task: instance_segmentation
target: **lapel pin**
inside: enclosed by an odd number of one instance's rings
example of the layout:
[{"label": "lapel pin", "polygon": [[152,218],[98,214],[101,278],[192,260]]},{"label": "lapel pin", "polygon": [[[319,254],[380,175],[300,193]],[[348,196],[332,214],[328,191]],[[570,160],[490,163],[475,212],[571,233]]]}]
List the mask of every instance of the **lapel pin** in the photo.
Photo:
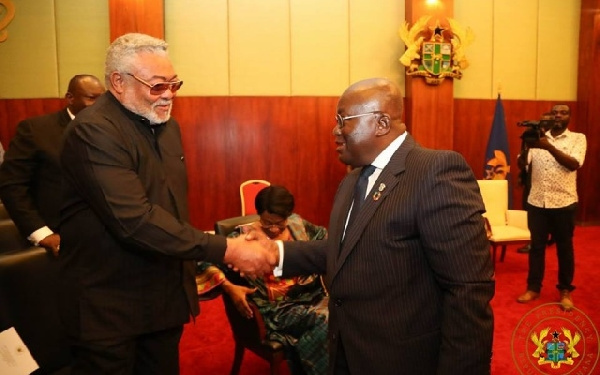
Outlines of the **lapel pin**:
[{"label": "lapel pin", "polygon": [[373,200],[375,201],[379,200],[381,196],[381,192],[386,188],[386,185],[384,183],[380,183],[380,184],[378,187],[378,191],[376,191],[373,195]]}]

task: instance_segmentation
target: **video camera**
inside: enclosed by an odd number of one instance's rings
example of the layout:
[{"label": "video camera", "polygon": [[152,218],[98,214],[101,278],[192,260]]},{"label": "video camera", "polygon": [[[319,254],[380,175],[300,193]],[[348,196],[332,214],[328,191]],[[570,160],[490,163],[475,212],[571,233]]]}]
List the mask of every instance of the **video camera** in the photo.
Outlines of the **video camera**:
[{"label": "video camera", "polygon": [[517,123],[517,126],[522,127],[527,127],[527,129],[521,134],[520,138],[526,143],[532,143],[539,140],[544,135],[545,131],[551,128],[556,120],[544,119],[539,121],[533,120],[525,120]]}]

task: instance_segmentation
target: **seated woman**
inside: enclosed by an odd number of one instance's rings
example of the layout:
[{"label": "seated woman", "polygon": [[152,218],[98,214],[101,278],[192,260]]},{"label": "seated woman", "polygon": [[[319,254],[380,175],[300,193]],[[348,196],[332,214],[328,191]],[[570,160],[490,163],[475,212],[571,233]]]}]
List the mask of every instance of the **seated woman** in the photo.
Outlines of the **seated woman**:
[{"label": "seated woman", "polygon": [[[197,285],[199,294],[208,293],[214,286],[219,286],[230,296],[239,312],[250,319],[253,313],[248,304],[247,297],[257,306],[264,320],[269,338],[282,343],[285,348],[287,362],[292,374],[326,374],[328,365],[328,356],[326,340],[328,315],[328,297],[319,275],[296,277],[289,279],[278,278],[272,275],[255,279],[243,278],[225,266],[217,266],[203,262],[198,265]],[[318,240],[326,238],[327,232],[325,228],[313,224],[293,213],[294,205],[294,197],[285,187],[272,185],[261,190],[255,198],[255,207],[260,217],[259,221],[248,225],[253,229],[262,231],[272,240],[295,241]],[[237,231],[230,236],[237,236],[241,233]]]}]

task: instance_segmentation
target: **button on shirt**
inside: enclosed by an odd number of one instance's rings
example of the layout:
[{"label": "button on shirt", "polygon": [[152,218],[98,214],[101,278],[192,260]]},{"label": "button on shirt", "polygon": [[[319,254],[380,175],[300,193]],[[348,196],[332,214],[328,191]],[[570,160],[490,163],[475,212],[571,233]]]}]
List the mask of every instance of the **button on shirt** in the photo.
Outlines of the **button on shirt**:
[{"label": "button on shirt", "polygon": [[[536,148],[529,149],[528,160],[531,166],[531,190],[528,197],[528,203],[536,207],[543,208],[561,208],[566,207],[578,201],[576,185],[576,171],[571,171],[559,163],[547,150]],[[581,167],[584,161],[587,145],[585,134],[573,132],[566,130],[555,138],[551,135],[550,130],[545,134],[551,144],[559,150],[576,159]]]}]

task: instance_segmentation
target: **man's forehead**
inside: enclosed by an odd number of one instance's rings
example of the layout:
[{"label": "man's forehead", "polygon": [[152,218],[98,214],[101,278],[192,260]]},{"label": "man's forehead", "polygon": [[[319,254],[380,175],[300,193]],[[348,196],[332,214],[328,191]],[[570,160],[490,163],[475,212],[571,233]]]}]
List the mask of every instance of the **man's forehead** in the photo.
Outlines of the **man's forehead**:
[{"label": "man's forehead", "polygon": [[562,111],[567,110],[565,111],[570,111],[569,107],[566,105],[555,105],[554,107],[553,105],[553,110],[556,111]]}]

